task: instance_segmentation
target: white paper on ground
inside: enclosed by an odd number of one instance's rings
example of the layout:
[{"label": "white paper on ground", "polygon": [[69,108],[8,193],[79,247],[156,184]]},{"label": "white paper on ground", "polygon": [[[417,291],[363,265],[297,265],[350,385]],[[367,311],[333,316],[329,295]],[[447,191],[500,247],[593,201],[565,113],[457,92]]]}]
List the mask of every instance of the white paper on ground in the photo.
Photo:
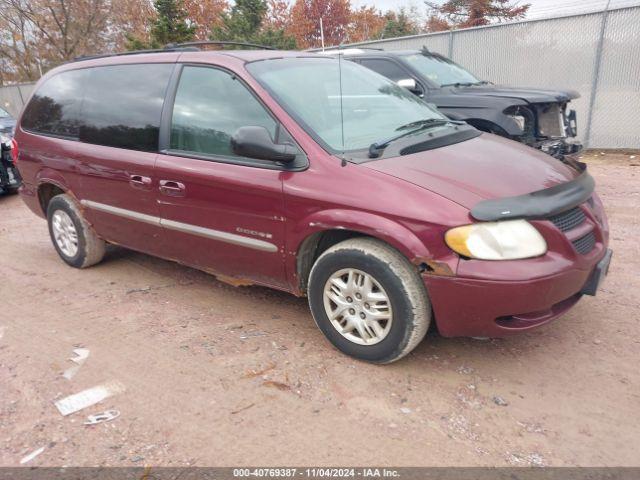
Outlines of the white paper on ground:
[{"label": "white paper on ground", "polygon": [[107,422],[115,419],[120,416],[120,411],[116,410],[109,410],[96,414],[90,415],[87,417],[87,421],[84,422],[85,425],[94,425],[100,423]]},{"label": "white paper on ground", "polygon": [[70,358],[68,359],[80,365],[82,365],[84,362],[88,357],[90,352],[89,349],[82,348],[78,348],[73,350],[73,351],[76,355],[76,357]]},{"label": "white paper on ground", "polygon": [[76,357],[70,358],[68,359],[75,363],[78,364],[68,369],[63,373],[63,377],[69,380],[71,380],[77,373],[88,357],[90,352],[88,349],[80,348],[72,350],[76,355]]},{"label": "white paper on ground", "polygon": [[114,395],[125,391],[125,386],[121,383],[117,381],[112,381],[101,385],[90,388],[56,401],[55,405],[63,416],[71,414],[100,402],[105,399]]},{"label": "white paper on ground", "polygon": [[40,447],[40,448],[27,455],[20,460],[20,464],[24,464],[32,460],[39,455],[45,450],[45,447]]}]

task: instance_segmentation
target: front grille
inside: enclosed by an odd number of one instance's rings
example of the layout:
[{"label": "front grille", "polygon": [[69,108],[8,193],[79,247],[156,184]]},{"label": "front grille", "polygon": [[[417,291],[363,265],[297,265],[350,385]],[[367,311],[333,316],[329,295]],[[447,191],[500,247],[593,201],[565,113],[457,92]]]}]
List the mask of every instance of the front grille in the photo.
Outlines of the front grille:
[{"label": "front grille", "polygon": [[572,242],[576,250],[581,254],[585,254],[590,252],[595,246],[596,240],[594,232],[589,232],[589,233]]},{"label": "front grille", "polygon": [[574,228],[581,224],[585,221],[586,217],[584,213],[580,207],[574,207],[574,208],[565,212],[549,217],[549,220],[555,224],[557,228],[564,232],[565,232]]},{"label": "front grille", "polygon": [[[572,230],[585,222],[587,217],[581,207],[578,206],[571,209],[548,218],[557,228],[563,232],[567,232]],[[592,231],[573,241],[572,243],[577,252],[581,254],[587,254],[595,247],[596,241],[595,233]]]}]

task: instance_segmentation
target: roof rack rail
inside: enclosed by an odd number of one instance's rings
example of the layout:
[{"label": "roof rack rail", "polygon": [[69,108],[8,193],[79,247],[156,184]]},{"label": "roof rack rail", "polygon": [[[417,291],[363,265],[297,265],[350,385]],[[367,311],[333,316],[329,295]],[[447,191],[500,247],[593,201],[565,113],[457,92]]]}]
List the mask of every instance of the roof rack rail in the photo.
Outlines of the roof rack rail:
[{"label": "roof rack rail", "polygon": [[111,57],[134,55],[140,54],[153,53],[179,52],[182,51],[199,51],[199,48],[189,47],[171,47],[167,46],[167,47],[160,49],[154,49],[136,50],[124,52],[104,54],[86,55],[76,57],[71,61],[78,61],[96,59]]},{"label": "roof rack rail", "polygon": [[172,49],[180,48],[185,47],[195,47],[209,45],[225,45],[242,46],[255,48],[269,50],[276,50],[275,48],[268,46],[250,43],[231,41],[195,41],[193,42],[188,42],[180,43],[176,44],[172,43],[166,45],[165,48]]},{"label": "roof rack rail", "polygon": [[131,51],[116,53],[89,55],[75,57],[72,61],[78,61],[96,59],[119,56],[124,56],[151,53],[157,53],[195,51],[200,51],[199,46],[212,45],[227,45],[242,46],[270,50],[275,50],[275,48],[267,46],[249,43],[230,41],[195,41],[176,44],[172,43],[165,45],[164,48],[158,49],[135,50]]}]

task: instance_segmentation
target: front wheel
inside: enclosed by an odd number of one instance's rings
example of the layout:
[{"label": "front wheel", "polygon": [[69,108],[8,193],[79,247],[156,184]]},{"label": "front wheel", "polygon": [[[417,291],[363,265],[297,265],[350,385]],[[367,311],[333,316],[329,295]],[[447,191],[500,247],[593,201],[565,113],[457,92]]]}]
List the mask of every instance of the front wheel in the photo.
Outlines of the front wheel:
[{"label": "front wheel", "polygon": [[416,269],[394,248],[378,240],[370,238],[354,238],[342,242],[328,249],[317,259],[310,273],[308,292],[310,306],[315,322],[332,344],[348,355],[375,363],[390,363],[403,357],[416,347],[425,336],[431,320],[431,308],[425,287]]}]

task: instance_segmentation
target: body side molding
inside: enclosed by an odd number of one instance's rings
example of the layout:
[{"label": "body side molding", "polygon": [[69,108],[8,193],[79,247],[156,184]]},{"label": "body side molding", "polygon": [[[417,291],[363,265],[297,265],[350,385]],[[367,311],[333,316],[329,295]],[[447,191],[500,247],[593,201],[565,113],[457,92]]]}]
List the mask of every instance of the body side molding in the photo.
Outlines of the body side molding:
[{"label": "body side molding", "polygon": [[217,230],[211,229],[189,224],[164,219],[117,207],[88,200],[80,200],[82,205],[95,210],[150,224],[159,226],[165,228],[199,236],[227,243],[267,252],[278,252],[278,247],[274,244],[261,240]]}]

